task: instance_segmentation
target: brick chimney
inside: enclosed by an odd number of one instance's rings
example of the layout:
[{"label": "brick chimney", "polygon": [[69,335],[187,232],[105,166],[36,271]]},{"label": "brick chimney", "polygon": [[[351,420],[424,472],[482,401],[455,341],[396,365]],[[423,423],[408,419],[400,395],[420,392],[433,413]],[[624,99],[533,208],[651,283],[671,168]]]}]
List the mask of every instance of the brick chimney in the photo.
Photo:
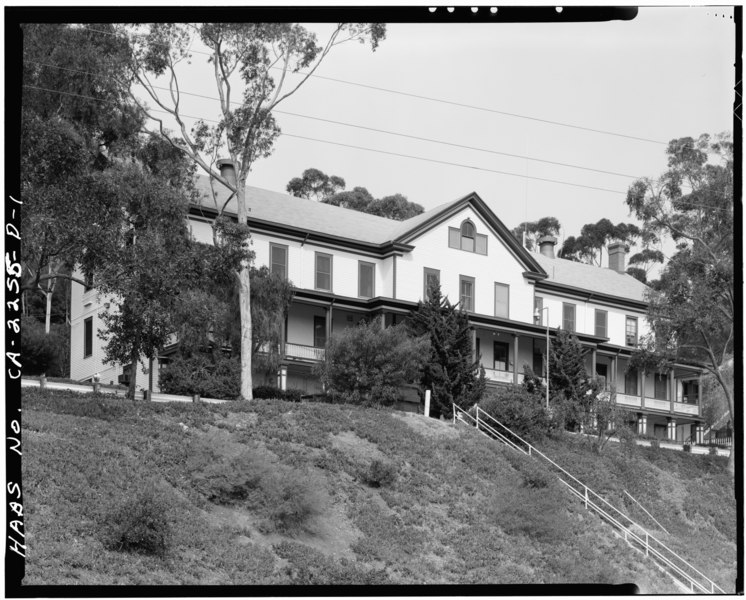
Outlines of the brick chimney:
[{"label": "brick chimney", "polygon": [[621,242],[616,242],[608,246],[609,262],[609,268],[619,273],[624,274],[626,271],[625,260],[625,256],[629,249],[625,243]]},{"label": "brick chimney", "polygon": [[557,238],[551,235],[547,235],[542,237],[538,239],[538,244],[540,249],[540,253],[545,256],[551,258],[555,258],[554,247],[557,243]]},{"label": "brick chimney", "polygon": [[220,174],[231,183],[236,186],[236,174],[234,162],[229,159],[217,159],[217,165],[220,170]]}]

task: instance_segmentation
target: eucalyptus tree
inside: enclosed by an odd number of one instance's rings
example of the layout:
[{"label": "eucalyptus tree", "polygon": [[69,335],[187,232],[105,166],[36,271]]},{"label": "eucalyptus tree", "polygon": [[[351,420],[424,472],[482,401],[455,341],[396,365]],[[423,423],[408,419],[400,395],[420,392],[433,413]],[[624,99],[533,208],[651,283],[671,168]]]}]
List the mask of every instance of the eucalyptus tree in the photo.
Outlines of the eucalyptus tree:
[{"label": "eucalyptus tree", "polygon": [[[734,425],[738,423],[734,411],[735,396],[724,371],[736,345],[735,317],[736,313],[734,259],[734,170],[733,143],[730,134],[714,136],[705,134],[696,139],[688,137],[672,140],[667,148],[668,168],[656,182],[649,178],[637,180],[629,189],[626,202],[630,209],[643,223],[643,232],[652,237],[669,236],[677,244],[675,253],[662,271],[657,290],[649,292],[648,320],[655,335],[650,341],[651,350],[671,360],[692,361],[701,364],[721,388]],[[732,451],[729,467],[734,468]]]},{"label": "eucalyptus tree", "polygon": [[[385,24],[336,24],[325,43],[319,44],[315,33],[296,23],[210,23],[205,24],[153,24],[126,28],[132,35],[134,49],[133,70],[136,79],[158,111],[165,111],[176,124],[177,132],[170,132],[160,117],[138,100],[145,113],[157,124],[161,135],[193,161],[211,179],[231,191],[230,199],[235,201],[237,224],[231,224],[225,214],[228,203],[214,199],[218,214],[213,231],[216,244],[228,237],[245,249],[245,256],[235,273],[239,286],[241,330],[241,398],[252,399],[252,338],[248,212],[245,183],[256,161],[269,156],[280,131],[271,111],[297,92],[309,79],[334,48],[349,41],[369,42],[374,51],[385,36]],[[219,109],[214,119],[203,118],[190,128],[183,113],[180,76],[195,76],[189,67],[194,59],[191,47],[196,38],[208,49],[214,88],[219,99]],[[228,169],[220,173],[218,155],[230,161]],[[300,75],[291,84],[292,74]]]}]

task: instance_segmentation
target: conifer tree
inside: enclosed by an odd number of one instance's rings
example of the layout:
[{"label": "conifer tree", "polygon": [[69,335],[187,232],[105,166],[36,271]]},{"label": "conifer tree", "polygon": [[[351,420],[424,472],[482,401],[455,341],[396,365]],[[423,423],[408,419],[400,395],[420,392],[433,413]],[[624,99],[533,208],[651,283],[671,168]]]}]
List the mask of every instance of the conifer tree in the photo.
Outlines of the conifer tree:
[{"label": "conifer tree", "polygon": [[428,300],[419,303],[416,311],[412,314],[411,325],[416,335],[428,335],[431,345],[429,358],[424,364],[421,380],[423,387],[431,390],[431,416],[438,418],[442,415],[448,418],[452,413],[452,403],[456,401],[462,408],[469,408],[481,398],[486,384],[484,374],[478,359],[473,359],[472,336],[467,314],[457,305],[452,305],[448,299],[442,296],[439,284],[434,284],[429,289]]}]

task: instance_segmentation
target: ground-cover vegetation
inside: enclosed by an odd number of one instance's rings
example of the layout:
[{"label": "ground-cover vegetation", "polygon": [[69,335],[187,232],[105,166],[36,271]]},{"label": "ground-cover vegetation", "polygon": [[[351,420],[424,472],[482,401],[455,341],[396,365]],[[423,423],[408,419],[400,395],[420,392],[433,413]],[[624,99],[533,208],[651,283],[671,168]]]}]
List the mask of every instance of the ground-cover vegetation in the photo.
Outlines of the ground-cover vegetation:
[{"label": "ground-cover vegetation", "polygon": [[[23,400],[23,475],[28,551],[24,584],[205,584],[578,583],[634,583],[647,593],[678,592],[676,586],[565,493],[544,467],[467,428],[415,415],[350,405],[259,400],[218,405],[137,403],[105,396],[27,388]],[[660,451],[636,451],[630,460],[617,445],[598,456],[578,435],[543,439],[541,448],[613,500],[622,503],[623,489],[635,496],[671,533],[663,538],[730,591],[735,570],[735,505],[723,459]]]}]

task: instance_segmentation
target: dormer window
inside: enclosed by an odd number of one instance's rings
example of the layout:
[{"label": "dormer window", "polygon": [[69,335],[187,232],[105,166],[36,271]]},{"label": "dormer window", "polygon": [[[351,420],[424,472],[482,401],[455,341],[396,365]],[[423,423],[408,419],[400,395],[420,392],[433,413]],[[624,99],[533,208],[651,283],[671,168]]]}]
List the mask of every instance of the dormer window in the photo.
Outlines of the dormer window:
[{"label": "dormer window", "polygon": [[449,247],[484,255],[487,255],[487,235],[476,233],[476,226],[468,219],[463,222],[459,228],[449,227]]}]

